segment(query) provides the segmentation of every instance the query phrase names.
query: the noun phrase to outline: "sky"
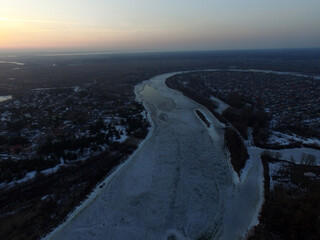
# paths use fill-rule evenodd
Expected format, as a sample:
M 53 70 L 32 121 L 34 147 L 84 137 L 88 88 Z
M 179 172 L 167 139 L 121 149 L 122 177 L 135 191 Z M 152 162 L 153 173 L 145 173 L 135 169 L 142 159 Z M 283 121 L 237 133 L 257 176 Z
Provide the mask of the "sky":
M 97 50 L 116 51 L 217 50 L 240 49 L 299 48 L 311 48 L 320 47 L 320 0 L 192 0 L 33 0 L 0 0 L 0 49 L 4 50 L 37 49 L 64 50 Z

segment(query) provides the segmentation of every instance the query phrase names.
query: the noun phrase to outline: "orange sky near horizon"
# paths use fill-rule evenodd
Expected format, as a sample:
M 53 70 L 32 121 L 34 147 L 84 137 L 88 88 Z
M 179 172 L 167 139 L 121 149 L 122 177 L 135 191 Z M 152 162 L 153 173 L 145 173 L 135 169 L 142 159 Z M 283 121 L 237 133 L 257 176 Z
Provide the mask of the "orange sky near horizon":
M 205 50 L 275 48 L 320 47 L 320 32 L 319 28 L 320 16 L 317 11 L 320 7 L 320 0 L 307 0 L 303 1 L 295 0 L 258 0 L 254 1 L 250 0 L 231 0 L 227 2 L 222 0 L 203 0 L 199 1 L 187 0 L 120 0 L 116 1 L 108 0 L 57 0 L 53 1 L 45 0 L 0 0 L 0 49 L 5 50 L 33 49 L 104 50 Z
M 34 49 L 51 48 L 78 48 L 87 46 L 91 44 L 98 44 L 97 38 L 105 44 L 108 44 L 108 42 L 119 41 L 123 34 L 105 30 L 96 30 L 79 28 L 76 24 L 59 22 L 55 22 L 36 20 L 10 19 L 0 20 L 0 48 L 9 49 L 14 49 L 21 48 L 19 49 L 30 48 Z
M 124 49 L 132 50 L 135 49 L 151 49 L 152 47 L 159 46 L 165 48 L 166 45 L 178 45 L 182 38 L 184 42 L 190 42 L 199 41 L 203 34 L 195 32 L 192 36 L 188 36 L 188 32 L 184 30 L 175 31 L 171 29 L 152 29 L 109 30 L 105 28 L 99 28 L 87 26 L 82 26 L 76 23 L 61 22 L 55 21 L 25 19 L 3 18 L 0 17 L 0 48 L 5 49 L 70 49 L 93 48 L 102 49 L 104 48 L 113 50 Z M 219 41 L 218 34 L 215 41 Z

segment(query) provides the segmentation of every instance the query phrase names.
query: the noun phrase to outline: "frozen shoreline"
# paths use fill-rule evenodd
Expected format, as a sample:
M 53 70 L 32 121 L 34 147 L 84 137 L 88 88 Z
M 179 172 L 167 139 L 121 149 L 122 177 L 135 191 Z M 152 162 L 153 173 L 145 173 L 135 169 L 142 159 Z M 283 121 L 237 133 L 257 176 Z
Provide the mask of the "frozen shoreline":
M 178 239 L 193 239 L 203 236 L 209 236 L 213 239 L 237 239 L 243 237 L 249 229 L 258 223 L 258 217 L 263 200 L 263 170 L 259 154 L 261 150 L 253 147 L 249 148 L 250 158 L 240 179 L 236 175 L 231 166 L 228 153 L 223 142 L 223 126 L 207 109 L 176 91 L 168 88 L 165 84 L 165 79 L 181 72 L 158 75 L 135 86 L 136 99 L 142 102 L 148 113 L 148 118 L 152 125 L 149 134 L 130 158 L 105 179 L 103 188 L 97 187 L 89 197 L 74 212 L 70 214 L 67 220 L 44 239 L 142 239 L 166 239 L 173 235 Z M 194 109 L 200 109 L 210 122 L 212 127 L 206 129 L 205 125 L 194 113 Z M 146 86 L 153 91 L 157 91 L 157 99 L 153 99 L 144 91 Z
M 142 100 L 144 87 L 148 84 L 159 92 L 160 102 L 152 102 L 152 99 L 143 99 L 143 103 L 148 111 L 152 126 L 152 130 L 136 152 L 110 176 L 105 181 L 105 186 L 101 189 L 96 189 L 87 200 L 72 213 L 67 220 L 49 235 L 45 239 L 150 239 L 165 239 L 173 235 L 178 239 L 193 239 L 205 234 L 218 237 L 222 234 L 222 223 L 225 198 L 230 194 L 233 183 L 228 163 L 222 148 L 223 144 L 216 129 L 212 129 L 214 136 L 210 136 L 194 113 L 194 108 L 199 108 L 210 118 L 211 113 L 199 105 L 191 101 L 179 93 L 167 88 L 164 81 L 170 74 L 155 77 L 138 85 L 135 89 L 138 100 Z M 211 118 L 212 123 L 217 120 Z
M 126 166 L 135 156 L 144 145 L 147 140 L 152 136 L 154 128 L 153 124 L 151 124 L 151 127 L 147 136 L 139 145 L 135 152 L 124 162 L 117 167 L 110 175 L 108 175 L 106 179 L 98 184 L 97 185 L 94 190 L 90 193 L 89 197 L 78 206 L 74 209 L 74 211 L 69 214 L 63 223 L 62 223 L 56 228 L 42 239 L 47 240 L 51 239 L 69 223 L 82 211 L 101 193 L 102 189 L 100 186 L 108 184 L 119 171 L 126 167 Z M 151 123 L 152 121 L 148 113 L 147 117 Z M 134 90 L 137 97 L 137 86 Z

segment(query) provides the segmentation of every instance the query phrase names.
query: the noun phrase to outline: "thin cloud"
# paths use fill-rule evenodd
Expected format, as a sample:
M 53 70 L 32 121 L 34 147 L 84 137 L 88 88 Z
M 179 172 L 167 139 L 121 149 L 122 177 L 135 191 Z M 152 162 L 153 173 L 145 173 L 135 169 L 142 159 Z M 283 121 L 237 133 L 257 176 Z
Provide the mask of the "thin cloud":
M 55 21 L 44 20 L 28 19 L 11 18 L 8 18 L 0 17 L 0 21 L 14 22 L 29 23 L 37 23 L 54 24 L 65 24 L 74 25 L 78 25 L 78 23 L 71 22 Z

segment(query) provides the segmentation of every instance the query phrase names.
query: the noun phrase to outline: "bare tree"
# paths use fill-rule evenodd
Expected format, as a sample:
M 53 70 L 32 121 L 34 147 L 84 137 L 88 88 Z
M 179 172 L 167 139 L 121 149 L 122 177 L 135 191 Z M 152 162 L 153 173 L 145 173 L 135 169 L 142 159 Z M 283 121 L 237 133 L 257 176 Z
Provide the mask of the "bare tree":
M 306 164 L 306 154 L 304 153 L 302 153 L 300 163 L 301 164 L 303 165 Z
M 306 165 L 313 166 L 315 165 L 316 159 L 315 155 L 311 154 L 308 154 L 306 160 Z

